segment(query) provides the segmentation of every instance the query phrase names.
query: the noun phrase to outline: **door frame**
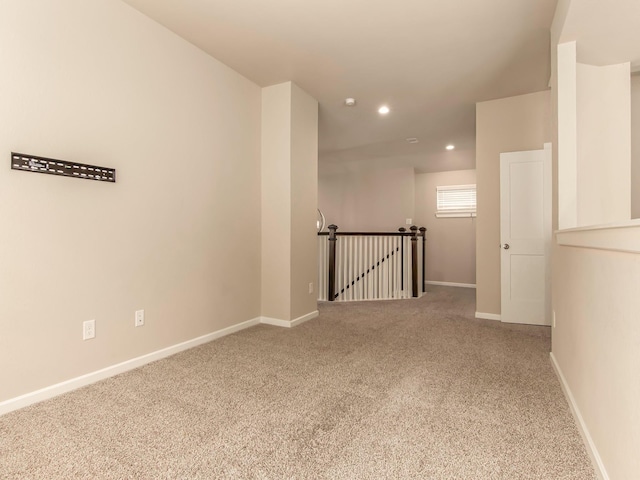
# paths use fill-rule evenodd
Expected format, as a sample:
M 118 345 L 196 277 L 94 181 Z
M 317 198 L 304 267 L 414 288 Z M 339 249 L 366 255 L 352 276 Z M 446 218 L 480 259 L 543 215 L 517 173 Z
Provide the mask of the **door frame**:
M 552 322 L 551 289 L 551 264 L 552 228 L 552 147 L 551 143 L 545 143 L 542 149 L 536 149 L 536 151 L 543 151 L 543 229 L 544 263 L 545 267 L 544 280 L 544 325 L 551 326 Z M 502 233 L 502 193 L 503 189 L 502 180 L 502 161 L 500 161 L 500 189 L 501 193 L 500 210 L 500 243 L 499 247 L 501 250 L 500 257 L 501 283 L 500 287 L 501 303 L 501 313 L 500 318 L 502 322 L 511 323 L 506 320 L 502 311 L 502 304 L 503 281 L 502 268 L 503 260 L 502 250 L 503 246 L 502 242 L 503 238 Z M 519 153 L 517 152 L 503 152 L 506 153 Z

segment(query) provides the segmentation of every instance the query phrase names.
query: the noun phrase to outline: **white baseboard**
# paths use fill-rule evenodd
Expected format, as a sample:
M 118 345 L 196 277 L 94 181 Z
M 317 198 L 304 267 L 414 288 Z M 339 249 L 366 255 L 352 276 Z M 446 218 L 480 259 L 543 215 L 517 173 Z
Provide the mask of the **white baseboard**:
M 425 281 L 425 284 L 432 285 L 450 286 L 455 287 L 472 288 L 476 289 L 476 284 L 456 283 L 451 282 L 429 281 Z
M 550 357 L 552 365 L 561 385 L 563 392 L 571 410 L 573 416 L 576 422 L 597 475 L 603 480 L 610 480 L 604 465 L 587 427 L 564 376 L 552 351 Z
M 79 388 L 142 366 L 222 337 L 256 325 L 260 323 L 260 317 L 258 317 L 211 333 L 194 339 L 190 340 L 114 365 L 32 392 L 0 402 L 0 415 L 43 401 Z
M 317 317 L 319 313 L 317 310 L 290 321 L 266 317 L 259 317 L 224 328 L 200 337 L 149 353 L 78 377 L 13 398 L 0 402 L 0 415 L 14 411 L 77 389 L 147 364 L 203 344 L 261 323 L 283 327 L 290 328 Z
M 225 336 L 262 323 L 290 328 L 317 317 L 320 313 L 316 310 L 293 320 L 288 321 L 266 317 L 258 317 L 169 347 L 138 357 L 50 386 L 10 399 L 0 402 L 0 415 L 46 400 L 96 382 L 142 366 Z
M 265 324 L 282 327 L 289 328 L 294 327 L 300 324 L 317 317 L 320 313 L 316 310 L 307 314 L 290 321 L 268 317 L 260 317 L 260 323 Z
M 476 310 L 475 314 L 475 318 L 482 319 L 501 321 L 501 314 L 497 314 L 478 312 Z

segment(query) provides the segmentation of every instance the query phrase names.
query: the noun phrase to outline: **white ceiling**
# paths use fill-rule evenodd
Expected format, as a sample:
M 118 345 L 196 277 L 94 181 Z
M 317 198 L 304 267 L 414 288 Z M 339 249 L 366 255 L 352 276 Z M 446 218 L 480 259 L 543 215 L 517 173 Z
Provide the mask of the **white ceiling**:
M 559 42 L 577 41 L 578 57 L 579 62 L 595 65 L 606 65 L 629 62 L 633 71 L 640 71 L 640 0 L 615 0 L 615 2 L 598 0 L 575 0 L 568 3 L 566 16 Z
M 371 167 L 412 166 L 421 172 L 475 168 L 475 102 L 544 90 L 549 82 L 549 31 L 557 0 L 274 0 L 123 0 L 261 86 L 266 86 L 292 80 L 319 101 L 319 141 L 321 174 Z M 386 117 L 379 116 L 377 107 L 386 103 L 392 110 Z M 342 104 L 346 97 L 356 97 L 357 107 L 349 108 Z M 419 144 L 407 144 L 407 137 L 418 137 Z M 449 143 L 456 144 L 456 150 L 448 152 L 443 149 Z

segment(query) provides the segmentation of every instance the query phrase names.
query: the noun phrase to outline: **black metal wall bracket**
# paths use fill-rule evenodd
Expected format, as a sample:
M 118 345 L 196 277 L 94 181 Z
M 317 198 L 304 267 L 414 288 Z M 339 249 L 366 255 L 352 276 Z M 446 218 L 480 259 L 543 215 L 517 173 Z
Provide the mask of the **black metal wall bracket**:
M 115 183 L 116 179 L 116 169 L 110 168 L 102 167 L 74 162 L 53 159 L 26 154 L 11 152 L 11 168 L 15 170 L 26 171 L 85 179 Z

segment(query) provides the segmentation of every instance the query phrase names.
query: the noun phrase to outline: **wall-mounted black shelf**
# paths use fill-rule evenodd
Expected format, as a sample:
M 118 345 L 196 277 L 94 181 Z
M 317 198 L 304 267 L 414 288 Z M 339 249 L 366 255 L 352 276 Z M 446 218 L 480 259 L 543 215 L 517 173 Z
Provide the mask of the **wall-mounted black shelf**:
M 15 170 L 26 171 L 91 180 L 115 183 L 116 179 L 116 170 L 112 168 L 108 168 L 104 167 L 48 158 L 33 155 L 11 152 L 11 168 Z

